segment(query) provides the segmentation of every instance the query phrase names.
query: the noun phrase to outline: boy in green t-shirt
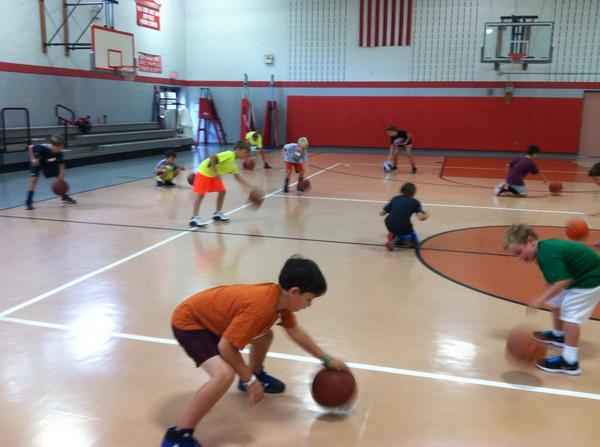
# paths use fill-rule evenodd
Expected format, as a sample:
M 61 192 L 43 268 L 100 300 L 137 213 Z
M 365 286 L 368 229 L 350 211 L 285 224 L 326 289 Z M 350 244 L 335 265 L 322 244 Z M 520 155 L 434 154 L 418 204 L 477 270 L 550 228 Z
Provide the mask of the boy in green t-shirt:
M 528 313 L 532 313 L 546 303 L 553 311 L 554 330 L 533 333 L 534 338 L 540 342 L 563 348 L 562 355 L 536 361 L 536 366 L 544 371 L 572 375 L 581 375 L 578 359 L 578 346 L 580 334 L 580 325 L 590 317 L 600 298 L 600 256 L 592 249 L 580 243 L 555 239 L 540 240 L 537 234 L 529 225 L 523 224 L 513 225 L 505 232 L 503 246 L 524 262 L 537 262 L 548 285 L 547 290 L 531 301 L 528 306 Z

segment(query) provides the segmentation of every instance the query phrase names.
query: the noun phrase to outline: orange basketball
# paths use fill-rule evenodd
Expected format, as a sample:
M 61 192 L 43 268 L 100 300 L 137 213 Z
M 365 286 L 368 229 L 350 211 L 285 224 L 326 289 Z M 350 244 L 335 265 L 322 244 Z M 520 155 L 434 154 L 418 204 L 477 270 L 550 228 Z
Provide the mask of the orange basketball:
M 248 170 L 253 170 L 255 167 L 255 163 L 254 159 L 248 159 L 244 164 L 245 168 Z
M 264 192 L 258 188 L 253 188 L 250 193 L 248 199 L 254 206 L 259 207 L 261 206 L 264 200 Z
M 339 371 L 327 368 L 324 368 L 317 373 L 313 380 L 311 392 L 313 398 L 320 406 L 331 408 L 335 408 L 345 406 L 352 404 L 356 396 L 357 390 L 356 382 L 352 374 L 347 371 Z
M 193 185 L 195 180 L 195 173 L 190 173 L 187 178 L 187 181 L 189 185 Z
M 549 184 L 549 190 L 552 194 L 556 195 L 562 192 L 563 188 L 563 187 L 562 183 L 558 182 L 553 182 Z
M 309 180 L 304 178 L 300 184 L 300 189 L 305 192 L 306 192 L 310 191 L 311 187 L 311 184 Z
M 68 191 L 69 190 L 69 186 L 67 182 L 63 180 L 57 179 L 52 185 L 52 191 L 57 195 L 61 196 L 65 195 Z
M 525 326 L 517 326 L 509 331 L 506 343 L 506 355 L 508 359 L 516 363 L 529 364 L 535 363 L 537 360 L 545 358 L 547 350 L 547 345 L 539 342 L 534 339 L 532 334 L 533 332 L 532 328 Z
M 583 219 L 579 218 L 571 218 L 567 223 L 565 231 L 568 238 L 572 240 L 579 240 L 583 239 L 587 237 L 589 233 L 589 228 L 587 224 Z

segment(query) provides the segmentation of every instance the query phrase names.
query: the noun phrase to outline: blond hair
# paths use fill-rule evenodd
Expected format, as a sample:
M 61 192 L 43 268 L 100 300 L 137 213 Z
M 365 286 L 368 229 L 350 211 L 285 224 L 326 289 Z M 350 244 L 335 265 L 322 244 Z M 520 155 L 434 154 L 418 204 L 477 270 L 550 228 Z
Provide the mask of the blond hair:
M 309 143 L 308 144 L 308 139 L 305 137 L 300 137 L 297 142 L 297 144 L 304 147 L 308 147 Z
M 514 243 L 523 245 L 528 243 L 529 239 L 532 238 L 536 240 L 539 239 L 539 236 L 531 226 L 527 224 L 513 224 L 508 228 L 504 234 L 503 243 L 504 249 L 508 249 L 509 246 Z

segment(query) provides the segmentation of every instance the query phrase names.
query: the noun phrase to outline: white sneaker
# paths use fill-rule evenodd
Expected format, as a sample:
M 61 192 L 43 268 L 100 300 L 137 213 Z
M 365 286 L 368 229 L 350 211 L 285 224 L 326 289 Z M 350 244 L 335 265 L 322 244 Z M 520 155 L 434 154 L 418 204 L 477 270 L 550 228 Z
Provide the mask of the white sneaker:
M 194 216 L 190 219 L 189 224 L 190 226 L 195 227 L 203 227 L 207 226 L 207 223 L 200 220 L 199 216 Z
M 229 221 L 230 219 L 230 218 L 226 216 L 223 212 L 219 211 L 220 212 L 215 212 L 213 215 L 213 220 L 218 221 Z

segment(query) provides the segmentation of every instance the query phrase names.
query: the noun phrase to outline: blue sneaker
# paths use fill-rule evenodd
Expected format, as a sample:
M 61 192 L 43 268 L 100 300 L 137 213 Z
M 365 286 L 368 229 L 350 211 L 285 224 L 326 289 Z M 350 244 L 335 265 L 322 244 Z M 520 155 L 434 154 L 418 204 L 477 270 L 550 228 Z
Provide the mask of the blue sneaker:
M 170 427 L 166 432 L 160 447 L 202 447 L 198 440 L 192 436 L 192 434 L 182 436 L 176 428 L 177 427 Z
M 558 347 L 564 347 L 564 336 L 555 336 L 552 330 L 547 330 L 542 332 L 538 331 L 533 332 L 533 338 L 539 342 L 552 345 Z
M 536 361 L 536 366 L 540 369 L 547 372 L 554 373 L 560 373 L 570 375 L 581 375 L 581 370 L 578 362 L 571 364 L 566 361 L 562 356 L 558 356 L 549 358 Z
M 256 374 L 257 379 L 261 382 L 264 392 L 270 394 L 276 394 L 284 392 L 285 388 L 285 384 L 281 381 L 269 375 L 263 370 L 260 374 Z M 238 390 L 246 392 L 246 387 L 241 379 L 240 379 L 238 383 Z

